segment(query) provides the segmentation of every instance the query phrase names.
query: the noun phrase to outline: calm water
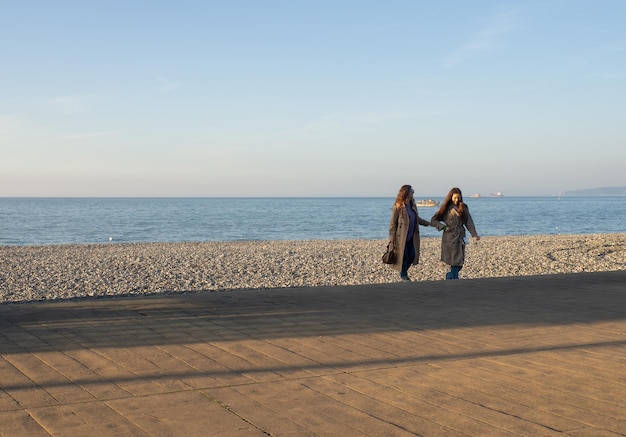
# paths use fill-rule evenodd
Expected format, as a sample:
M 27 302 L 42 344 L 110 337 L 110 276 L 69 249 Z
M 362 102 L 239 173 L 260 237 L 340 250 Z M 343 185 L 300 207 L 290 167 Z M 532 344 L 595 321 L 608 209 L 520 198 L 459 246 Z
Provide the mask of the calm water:
M 27 245 L 138 242 L 347 239 L 387 239 L 387 230 L 393 198 L 0 198 L 0 245 Z M 617 233 L 626 232 L 626 197 L 557 198 L 553 197 L 503 197 L 493 198 L 466 199 L 480 236 L 518 235 Z M 420 215 L 428 220 L 435 213 L 435 208 L 419 208 Z M 420 227 L 423 236 L 438 236 L 436 229 Z

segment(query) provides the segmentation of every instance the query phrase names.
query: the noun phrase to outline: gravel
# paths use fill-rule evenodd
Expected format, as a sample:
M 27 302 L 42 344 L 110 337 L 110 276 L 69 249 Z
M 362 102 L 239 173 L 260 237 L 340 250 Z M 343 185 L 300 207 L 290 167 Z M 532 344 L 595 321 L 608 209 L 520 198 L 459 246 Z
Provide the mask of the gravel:
M 158 243 L 30 246 L 0 246 L 0 303 L 7 303 L 78 298 L 211 291 L 246 290 L 295 287 L 353 285 L 398 282 L 399 274 L 380 261 L 387 241 L 381 240 L 316 240 L 310 241 L 197 242 L 193 243 Z M 465 266 L 461 272 L 461 279 L 626 270 L 626 234 L 594 234 L 590 235 L 566 235 L 486 237 L 467 246 Z M 440 238 L 422 238 L 420 264 L 411 268 L 408 273 L 414 281 L 442 280 L 448 267 L 440 262 Z

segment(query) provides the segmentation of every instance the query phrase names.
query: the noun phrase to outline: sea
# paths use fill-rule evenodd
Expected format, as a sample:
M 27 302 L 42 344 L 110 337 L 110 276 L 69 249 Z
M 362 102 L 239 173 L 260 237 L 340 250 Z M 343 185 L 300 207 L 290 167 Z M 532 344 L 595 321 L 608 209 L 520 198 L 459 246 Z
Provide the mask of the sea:
M 393 197 L 271 198 L 25 198 L 0 197 L 0 245 L 9 246 L 159 242 L 254 241 L 287 240 L 328 240 L 387 239 Z M 530 235 L 626 233 L 626 197 L 502 197 L 465 198 L 480 236 L 511 236 Z M 429 220 L 436 211 L 436 207 L 418 207 L 420 216 Z M 420 227 L 422 237 L 436 237 L 439 233 L 433 228 Z M 431 197 L 438 202 L 444 198 Z

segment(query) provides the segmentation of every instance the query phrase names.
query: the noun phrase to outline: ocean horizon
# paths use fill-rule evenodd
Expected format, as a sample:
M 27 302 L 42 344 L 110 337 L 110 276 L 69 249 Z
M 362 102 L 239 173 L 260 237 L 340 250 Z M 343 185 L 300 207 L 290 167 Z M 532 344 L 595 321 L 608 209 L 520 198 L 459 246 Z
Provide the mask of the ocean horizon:
M 101 243 L 243 241 L 366 239 L 386 239 L 393 197 L 267 197 L 0 197 L 0 245 L 96 244 Z M 486 196 L 475 198 L 464 196 L 480 236 L 617 233 L 626 232 L 626 204 L 624 196 L 504 196 L 500 197 Z M 420 216 L 429 221 L 436 207 L 418 207 Z M 433 228 L 420 227 L 422 237 L 435 237 L 441 235 Z M 415 200 L 430 199 L 441 202 L 443 196 L 419 196 Z

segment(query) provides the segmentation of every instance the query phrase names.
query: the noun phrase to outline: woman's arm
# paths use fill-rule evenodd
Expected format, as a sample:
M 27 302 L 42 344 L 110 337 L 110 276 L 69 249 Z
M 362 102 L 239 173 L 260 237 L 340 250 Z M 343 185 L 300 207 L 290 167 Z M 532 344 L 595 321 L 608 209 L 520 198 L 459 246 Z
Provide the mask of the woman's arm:
M 436 227 L 438 231 L 442 231 L 443 230 L 445 232 L 447 228 L 447 225 L 446 225 L 440 221 L 440 218 L 436 215 L 435 215 L 431 218 L 430 225 L 431 226 Z
M 394 206 L 392 209 L 391 220 L 390 218 L 389 229 L 389 241 L 393 242 L 395 240 L 395 236 L 397 231 L 398 224 L 399 210 Z
M 480 240 L 480 237 L 477 232 L 471 215 L 468 208 L 467 210 L 466 208 L 467 220 L 465 226 L 473 237 L 477 239 L 475 240 Z
M 418 216 L 418 223 L 423 226 L 431 226 L 431 222 L 428 221 Z

